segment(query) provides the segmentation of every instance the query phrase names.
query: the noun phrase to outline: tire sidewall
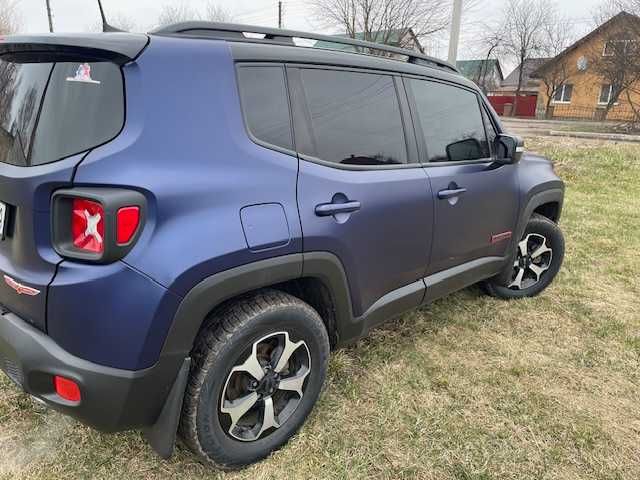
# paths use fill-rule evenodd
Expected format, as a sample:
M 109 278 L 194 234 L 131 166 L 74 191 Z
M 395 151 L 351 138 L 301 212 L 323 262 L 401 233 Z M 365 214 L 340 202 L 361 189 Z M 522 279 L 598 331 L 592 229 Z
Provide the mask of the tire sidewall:
M 237 330 L 219 351 L 205 375 L 199 395 L 196 422 L 199 441 L 205 453 L 216 461 L 229 465 L 251 463 L 264 457 L 285 443 L 301 426 L 312 409 L 321 391 L 325 376 L 328 353 L 328 338 L 320 318 L 311 314 L 310 308 L 302 305 L 293 305 L 268 310 L 253 317 L 242 328 Z M 219 412 L 222 392 L 231 369 L 246 360 L 240 356 L 256 341 L 270 334 L 286 330 L 292 341 L 305 340 L 311 359 L 311 368 L 305 384 L 304 394 L 297 408 L 282 426 L 266 436 L 254 441 L 246 442 L 235 439 L 228 434 L 220 423 Z M 225 458 L 217 458 L 221 452 Z

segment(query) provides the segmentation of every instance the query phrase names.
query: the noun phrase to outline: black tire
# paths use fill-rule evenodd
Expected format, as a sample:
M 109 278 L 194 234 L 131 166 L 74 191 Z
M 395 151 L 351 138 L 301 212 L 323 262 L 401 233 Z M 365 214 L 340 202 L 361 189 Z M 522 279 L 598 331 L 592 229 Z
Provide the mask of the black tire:
M 545 238 L 547 246 L 551 249 L 551 253 L 548 268 L 539 275 L 539 280 L 529 286 L 522 284 L 524 288 L 508 287 L 516 279 L 520 266 L 510 266 L 511 271 L 506 276 L 508 280 L 504 281 L 504 274 L 484 282 L 483 287 L 489 295 L 503 299 L 516 299 L 537 296 L 551 284 L 561 267 L 565 249 L 564 238 L 561 230 L 553 221 L 535 213 L 528 222 L 520 242 L 527 238 Z M 518 253 L 519 249 L 519 242 L 516 246 L 516 255 L 513 262 L 518 262 L 522 256 Z M 502 276 L 502 281 L 498 280 Z
M 329 355 L 329 341 L 326 329 L 318 313 L 308 305 L 294 296 L 275 290 L 262 290 L 227 305 L 208 318 L 194 346 L 190 376 L 184 400 L 179 429 L 179 434 L 186 445 L 206 463 L 221 469 L 237 469 L 262 459 L 287 442 L 303 424 L 315 404 L 324 383 Z M 233 399 L 227 399 L 227 385 L 249 385 L 252 396 L 256 392 L 253 377 L 244 370 L 232 372 L 239 364 L 246 364 L 252 358 L 252 352 L 261 351 L 283 340 L 286 345 L 301 344 L 289 358 L 298 355 L 303 363 L 309 361 L 301 397 L 295 404 L 296 394 L 278 391 L 265 394 L 245 416 L 259 419 L 262 414 L 262 427 L 266 421 L 266 398 L 271 396 L 273 405 L 286 403 L 288 417 L 281 426 L 264 431 L 256 424 L 259 431 L 257 439 L 249 441 L 234 438 L 234 434 L 251 436 L 247 426 L 234 427 L 230 415 L 221 411 L 224 405 L 232 405 Z M 272 352 L 265 355 L 276 365 L 283 349 L 274 346 Z M 269 361 L 263 358 L 259 361 L 265 372 L 277 375 Z M 276 394 L 290 395 L 293 400 L 276 399 Z M 289 360 L 285 371 L 291 369 Z M 259 388 L 267 388 L 261 381 Z M 283 414 L 283 409 L 274 419 Z M 239 394 L 236 398 L 247 398 Z M 287 332 L 286 337 L 279 332 Z

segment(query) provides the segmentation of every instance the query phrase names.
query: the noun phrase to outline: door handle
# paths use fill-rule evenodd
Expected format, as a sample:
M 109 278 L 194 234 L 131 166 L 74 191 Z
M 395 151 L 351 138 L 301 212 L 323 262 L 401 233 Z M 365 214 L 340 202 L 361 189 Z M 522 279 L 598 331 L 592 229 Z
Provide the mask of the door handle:
M 320 204 L 315 207 L 315 212 L 317 216 L 330 216 L 335 215 L 341 213 L 351 213 L 356 211 L 361 208 L 361 203 L 358 201 L 351 201 L 343 203 L 330 203 Z
M 448 199 L 452 198 L 457 197 L 465 193 L 468 190 L 465 188 L 459 188 L 455 189 L 448 189 L 442 190 L 438 192 L 438 198 L 441 199 Z

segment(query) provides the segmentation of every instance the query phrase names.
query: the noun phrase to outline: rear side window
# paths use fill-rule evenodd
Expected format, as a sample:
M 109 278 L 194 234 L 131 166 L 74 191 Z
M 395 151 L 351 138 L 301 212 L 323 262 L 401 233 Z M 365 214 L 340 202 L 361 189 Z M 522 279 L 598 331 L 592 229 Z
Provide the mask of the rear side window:
M 412 79 L 410 82 L 415 101 L 419 121 L 427 148 L 429 162 L 466 161 L 484 159 L 490 157 L 490 149 L 486 134 L 482 115 L 476 94 L 468 90 L 440 83 L 423 80 Z
M 110 62 L 74 63 L 17 63 L 0 61 L 0 89 L 2 93 L 0 108 L 0 161 L 22 166 L 46 164 L 91 149 L 114 138 L 122 128 L 125 116 L 123 74 L 118 66 Z
M 392 76 L 355 72 L 312 69 L 302 69 L 302 78 L 311 120 L 311 125 L 318 157 L 322 160 L 345 165 L 390 165 L 407 163 L 406 145 L 399 104 L 394 82 Z
M 293 150 L 293 146 L 289 106 L 284 74 L 284 69 L 279 66 L 240 66 L 238 70 L 238 78 L 241 101 L 247 127 L 250 133 L 258 140 L 284 149 Z

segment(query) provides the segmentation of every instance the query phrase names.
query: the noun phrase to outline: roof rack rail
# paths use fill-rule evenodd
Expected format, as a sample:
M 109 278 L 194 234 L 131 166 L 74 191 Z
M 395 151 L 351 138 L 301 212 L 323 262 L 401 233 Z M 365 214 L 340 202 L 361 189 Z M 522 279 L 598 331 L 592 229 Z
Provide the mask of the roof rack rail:
M 339 37 L 289 30 L 238 24 L 198 21 L 182 22 L 164 26 L 149 33 L 159 35 L 180 35 L 213 38 L 231 41 L 238 41 L 295 46 L 294 38 L 308 39 L 330 43 L 347 45 L 399 55 L 406 56 L 408 63 L 433 67 L 459 73 L 458 69 L 453 65 L 447 62 L 415 51 L 373 42 L 363 41 L 345 37 Z M 256 38 L 245 35 L 248 33 L 264 35 L 264 38 Z

